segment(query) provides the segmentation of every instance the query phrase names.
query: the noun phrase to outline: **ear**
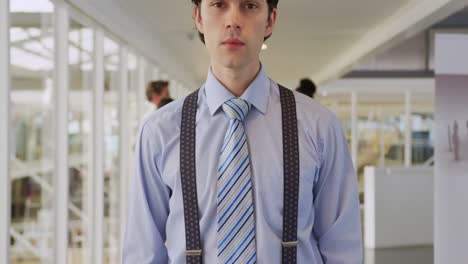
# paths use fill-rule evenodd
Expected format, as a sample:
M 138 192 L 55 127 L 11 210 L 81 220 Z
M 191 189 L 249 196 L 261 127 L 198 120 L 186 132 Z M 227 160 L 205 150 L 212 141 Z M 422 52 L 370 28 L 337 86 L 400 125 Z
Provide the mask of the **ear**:
M 264 37 L 270 36 L 273 32 L 273 30 L 275 26 L 277 18 L 277 8 L 274 8 L 267 22 L 265 33 Z
M 198 30 L 200 32 L 203 34 L 204 34 L 203 25 L 203 21 L 202 21 L 200 9 L 202 7 L 194 7 L 194 13 L 195 23 Z

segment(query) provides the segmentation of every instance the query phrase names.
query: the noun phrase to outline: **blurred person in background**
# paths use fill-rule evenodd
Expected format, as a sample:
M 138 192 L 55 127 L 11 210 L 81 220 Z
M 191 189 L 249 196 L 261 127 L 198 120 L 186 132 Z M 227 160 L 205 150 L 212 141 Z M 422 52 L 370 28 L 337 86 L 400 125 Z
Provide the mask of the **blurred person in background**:
M 314 96 L 316 92 L 316 86 L 314 82 L 310 79 L 306 78 L 300 80 L 300 84 L 299 87 L 296 88 L 296 91 L 306 95 L 312 98 L 314 98 Z
M 158 80 L 156 81 L 152 81 L 147 84 L 146 91 L 146 95 L 147 101 L 154 105 L 153 111 L 159 108 L 159 105 L 161 101 L 162 100 L 170 97 L 169 88 L 169 82 L 164 80 Z
M 159 102 L 158 106 L 158 110 L 159 109 L 168 104 L 174 101 L 175 100 L 170 97 L 166 97 L 168 98 L 164 98 Z

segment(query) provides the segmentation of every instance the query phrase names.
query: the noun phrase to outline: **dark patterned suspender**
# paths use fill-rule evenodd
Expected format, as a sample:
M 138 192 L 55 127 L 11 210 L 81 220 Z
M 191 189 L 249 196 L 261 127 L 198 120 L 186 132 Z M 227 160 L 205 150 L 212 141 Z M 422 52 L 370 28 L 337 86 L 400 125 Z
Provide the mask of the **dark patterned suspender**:
M 282 264 L 295 264 L 297 252 L 297 227 L 298 205 L 299 181 L 299 149 L 296 108 L 295 100 L 293 92 L 279 84 L 282 111 L 283 141 L 284 185 L 283 233 L 282 250 Z M 180 139 L 180 166 L 183 196 L 186 240 L 186 258 L 188 264 L 202 264 L 202 249 L 200 237 L 196 180 L 195 147 L 196 115 L 199 90 L 196 90 L 185 99 L 182 112 L 182 119 Z
M 196 181 L 195 147 L 196 135 L 196 118 L 198 95 L 198 89 L 185 99 L 182 112 L 182 119 L 180 139 L 180 169 L 182 186 L 184 209 L 184 213 L 186 240 L 186 256 L 187 264 L 202 264 L 202 249 L 200 237 L 199 220 Z
M 286 88 L 280 85 L 280 95 L 282 110 L 283 147 L 283 167 L 284 173 L 283 216 L 283 230 L 282 253 L 282 264 L 296 264 L 297 243 L 298 245 L 297 236 L 298 196 L 299 190 L 299 148 L 297 122 L 295 98 L 293 92 Z

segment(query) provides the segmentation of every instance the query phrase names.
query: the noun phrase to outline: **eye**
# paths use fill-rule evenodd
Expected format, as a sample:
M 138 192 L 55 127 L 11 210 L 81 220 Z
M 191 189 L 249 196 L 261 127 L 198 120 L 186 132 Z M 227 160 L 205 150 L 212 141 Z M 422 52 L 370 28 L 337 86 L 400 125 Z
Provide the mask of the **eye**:
M 258 8 L 258 5 L 254 3 L 248 3 L 244 6 L 248 9 L 252 9 L 251 10 Z
M 212 6 L 219 8 L 222 8 L 224 5 L 224 3 L 220 1 L 212 3 Z

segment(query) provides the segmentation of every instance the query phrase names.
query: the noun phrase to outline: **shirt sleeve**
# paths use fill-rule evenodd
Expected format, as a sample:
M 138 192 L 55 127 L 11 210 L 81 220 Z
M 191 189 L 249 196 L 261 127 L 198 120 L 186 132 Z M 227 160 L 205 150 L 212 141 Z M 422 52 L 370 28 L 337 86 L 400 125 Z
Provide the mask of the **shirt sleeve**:
M 166 234 L 166 223 L 169 211 L 169 206 L 170 190 L 163 181 L 157 166 L 157 158 L 159 155 L 158 147 L 161 145 L 156 142 L 157 137 L 151 127 L 147 122 L 142 127 L 140 131 L 136 149 L 135 174 L 132 180 L 132 184 L 129 203 L 125 235 L 123 243 L 123 253 L 122 260 L 123 264 L 132 264 L 136 263 L 147 264 L 164 264 L 168 263 L 168 257 L 167 250 L 165 246 Z
M 358 195 L 357 178 L 343 131 L 337 118 L 333 115 L 332 117 L 321 125 L 322 134 L 319 141 L 322 151 L 321 165 L 319 171 L 319 176 L 314 187 L 314 196 L 315 218 L 313 233 L 318 243 L 319 250 L 324 263 L 329 264 L 362 264 L 362 239 L 360 215 L 360 207 Z

